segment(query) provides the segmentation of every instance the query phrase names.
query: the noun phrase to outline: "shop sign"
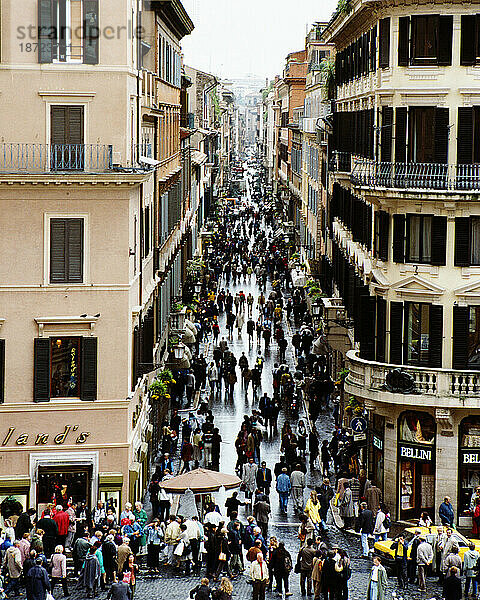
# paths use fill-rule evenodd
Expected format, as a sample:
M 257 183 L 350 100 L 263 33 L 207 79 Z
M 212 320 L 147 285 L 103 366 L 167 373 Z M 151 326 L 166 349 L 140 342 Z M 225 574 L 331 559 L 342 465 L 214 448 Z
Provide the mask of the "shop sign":
M 79 425 L 65 425 L 63 430 L 57 434 L 40 433 L 34 434 L 30 434 L 23 432 L 16 432 L 16 427 L 9 427 L 2 439 L 1 446 L 15 445 L 20 446 L 42 446 L 50 444 L 61 445 L 65 444 L 65 442 L 79 444 L 85 444 L 91 432 L 79 432 Z
M 383 440 L 379 438 L 375 435 L 373 435 L 373 446 L 379 450 L 382 451 L 383 449 Z
M 399 445 L 400 453 L 400 457 L 408 459 L 413 460 L 428 462 L 432 460 L 432 449 L 423 448 Z
M 467 452 L 463 452 L 462 455 L 462 463 L 465 465 L 480 465 L 480 451 L 469 451 Z

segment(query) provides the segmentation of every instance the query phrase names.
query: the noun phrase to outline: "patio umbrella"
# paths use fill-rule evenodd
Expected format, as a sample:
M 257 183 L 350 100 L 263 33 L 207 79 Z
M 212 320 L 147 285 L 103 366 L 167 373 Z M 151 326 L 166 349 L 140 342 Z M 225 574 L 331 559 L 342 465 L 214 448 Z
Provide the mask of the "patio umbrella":
M 170 493 L 182 493 L 189 489 L 196 494 L 206 494 L 212 492 L 218 491 L 222 486 L 226 489 L 233 489 L 241 486 L 241 479 L 234 475 L 226 474 L 201 468 L 182 474 L 160 483 L 161 488 Z

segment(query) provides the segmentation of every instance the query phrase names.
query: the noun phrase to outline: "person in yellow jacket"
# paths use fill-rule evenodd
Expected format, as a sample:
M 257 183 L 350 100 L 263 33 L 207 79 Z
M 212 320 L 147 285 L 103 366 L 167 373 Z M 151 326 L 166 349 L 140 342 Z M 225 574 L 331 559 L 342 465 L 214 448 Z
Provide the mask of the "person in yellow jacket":
M 317 493 L 314 489 L 310 495 L 310 497 L 307 502 L 304 509 L 305 514 L 310 518 L 314 525 L 316 530 L 319 532 L 326 528 L 325 524 L 322 519 L 321 514 L 321 505 L 318 499 Z

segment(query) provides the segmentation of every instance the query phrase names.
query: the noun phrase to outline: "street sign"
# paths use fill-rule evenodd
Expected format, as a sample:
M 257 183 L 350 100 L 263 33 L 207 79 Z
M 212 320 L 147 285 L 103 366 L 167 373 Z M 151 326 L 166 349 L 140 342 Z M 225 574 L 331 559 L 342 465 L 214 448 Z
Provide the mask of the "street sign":
M 354 434 L 358 434 L 366 432 L 367 428 L 367 420 L 363 417 L 355 417 L 351 419 L 350 426 Z

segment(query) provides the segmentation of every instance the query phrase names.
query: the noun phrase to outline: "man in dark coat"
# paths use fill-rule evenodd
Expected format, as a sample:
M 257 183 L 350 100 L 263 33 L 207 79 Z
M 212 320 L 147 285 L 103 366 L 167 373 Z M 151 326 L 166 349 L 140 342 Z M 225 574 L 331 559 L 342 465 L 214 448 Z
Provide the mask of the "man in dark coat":
M 361 510 L 359 517 L 358 524 L 358 528 L 361 534 L 362 554 L 362 558 L 368 558 L 369 554 L 368 536 L 373 534 L 374 524 L 373 512 L 367 508 L 367 502 L 362 502 L 360 506 Z
M 17 540 L 22 540 L 25 533 L 29 533 L 32 529 L 33 525 L 32 521 L 32 517 L 36 514 L 35 508 L 29 508 L 28 510 L 20 514 L 15 526 L 15 535 Z
M 272 481 L 272 476 L 271 469 L 266 467 L 266 462 L 262 460 L 261 467 L 258 469 L 256 478 L 257 482 L 257 487 L 268 497 L 270 493 L 270 489 Z
M 29 600 L 46 600 L 47 593 L 51 588 L 49 578 L 46 570 L 42 565 L 42 559 L 37 557 L 35 566 L 31 568 L 27 574 L 27 581 L 28 585 L 27 590 L 27 596 Z
M 113 584 L 109 590 L 107 596 L 107 600 L 111 599 L 112 600 L 131 600 L 131 592 L 130 588 L 128 584 L 123 582 L 118 582 Z
M 56 523 L 51 517 L 49 508 L 46 508 L 44 512 L 44 517 L 39 520 L 36 525 L 37 529 L 41 529 L 45 532 L 42 539 L 44 548 L 44 552 L 48 560 L 52 554 L 57 543 L 58 532 L 58 528 Z
M 254 505 L 254 515 L 258 525 L 262 532 L 263 537 L 267 539 L 268 533 L 268 527 L 269 517 L 271 510 L 270 506 L 265 495 L 261 495 L 258 500 Z

